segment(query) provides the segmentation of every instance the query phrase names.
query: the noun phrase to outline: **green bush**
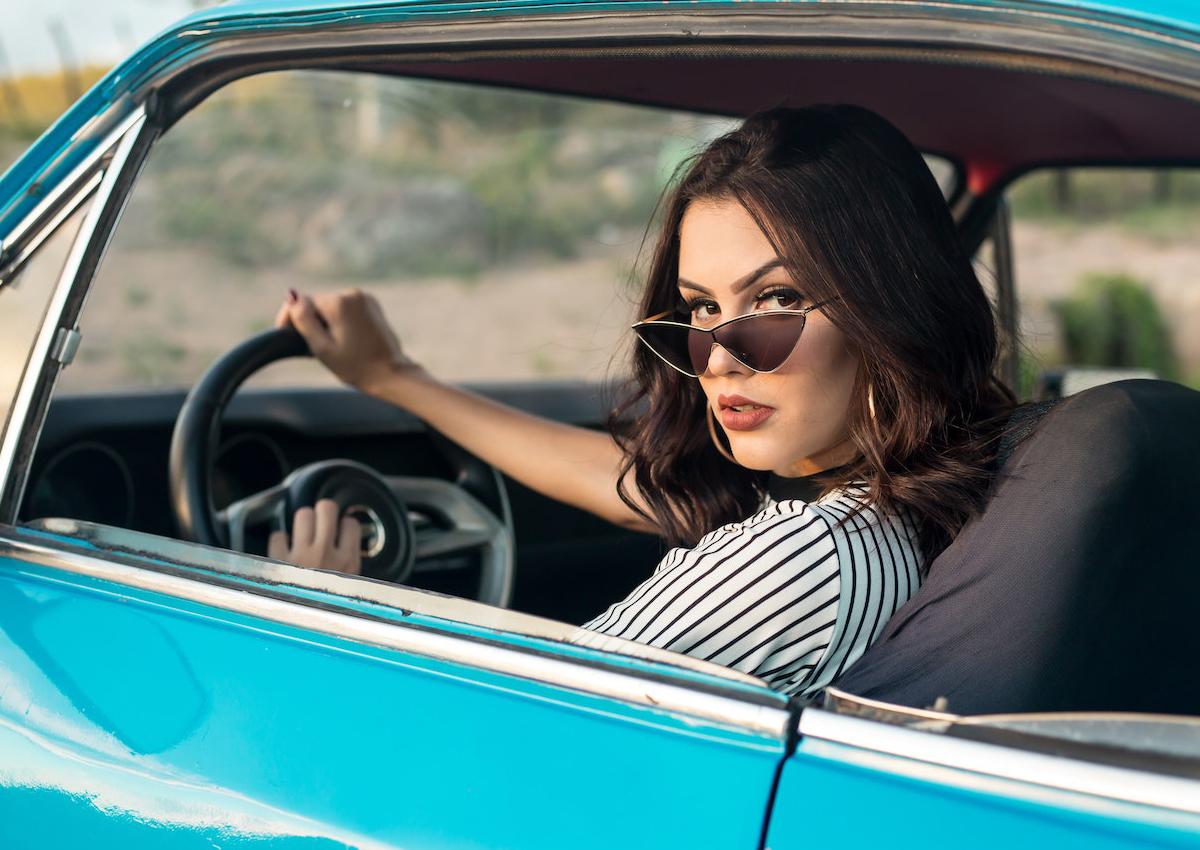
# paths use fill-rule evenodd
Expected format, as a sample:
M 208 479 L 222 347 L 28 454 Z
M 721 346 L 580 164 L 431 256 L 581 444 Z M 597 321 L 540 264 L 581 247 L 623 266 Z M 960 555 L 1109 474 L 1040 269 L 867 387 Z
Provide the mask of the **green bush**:
M 1062 328 L 1066 361 L 1073 365 L 1086 365 L 1116 368 L 1149 368 L 1165 379 L 1175 379 L 1180 371 L 1169 332 L 1157 303 L 1144 283 L 1125 273 L 1098 273 L 1086 276 L 1071 297 L 1051 303 L 1051 307 Z

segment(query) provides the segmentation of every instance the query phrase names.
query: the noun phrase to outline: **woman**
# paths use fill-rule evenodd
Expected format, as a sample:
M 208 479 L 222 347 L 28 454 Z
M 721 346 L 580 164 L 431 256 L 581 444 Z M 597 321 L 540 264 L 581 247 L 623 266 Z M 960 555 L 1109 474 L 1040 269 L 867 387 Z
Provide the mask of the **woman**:
M 1012 397 L 992 376 L 997 344 L 990 306 L 965 255 L 939 189 L 917 151 L 897 129 L 866 109 L 840 106 L 774 110 L 754 116 L 696 156 L 667 203 L 642 303 L 634 365 L 636 392 L 614 414 L 612 436 L 548 422 L 439 383 L 404 355 L 373 300 L 356 293 L 310 299 L 291 292 L 278 321 L 296 326 L 319 358 L 343 381 L 406 408 L 449 437 L 533 489 L 627 526 L 654 530 L 676 544 L 645 583 L 584 628 L 684 652 L 757 675 L 784 692 L 808 697 L 832 681 L 868 647 L 890 615 L 913 594 L 928 564 L 983 503 L 1003 417 Z M 271 555 L 310 566 L 356 570 L 355 529 L 329 502 L 297 514 L 293 538 L 272 537 Z

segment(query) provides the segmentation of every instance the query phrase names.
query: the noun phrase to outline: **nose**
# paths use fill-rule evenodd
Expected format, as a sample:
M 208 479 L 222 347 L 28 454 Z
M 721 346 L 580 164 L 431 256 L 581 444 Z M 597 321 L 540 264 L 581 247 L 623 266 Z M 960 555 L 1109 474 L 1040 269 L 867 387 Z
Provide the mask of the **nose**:
M 729 353 L 727 349 L 719 343 L 713 342 L 710 349 L 708 363 L 705 374 L 715 376 L 733 374 L 745 374 L 752 371 Z

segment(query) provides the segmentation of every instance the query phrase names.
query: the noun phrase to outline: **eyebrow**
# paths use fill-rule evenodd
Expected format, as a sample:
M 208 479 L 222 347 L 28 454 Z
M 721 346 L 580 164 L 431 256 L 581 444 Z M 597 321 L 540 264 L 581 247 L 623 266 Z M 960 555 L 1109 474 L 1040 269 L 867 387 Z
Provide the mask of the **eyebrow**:
M 739 294 L 752 286 L 772 270 L 782 267 L 782 261 L 776 257 L 762 265 L 737 281 L 733 285 L 733 294 Z M 691 289 L 706 295 L 713 295 L 711 291 L 682 277 L 678 277 L 677 283 L 679 287 Z

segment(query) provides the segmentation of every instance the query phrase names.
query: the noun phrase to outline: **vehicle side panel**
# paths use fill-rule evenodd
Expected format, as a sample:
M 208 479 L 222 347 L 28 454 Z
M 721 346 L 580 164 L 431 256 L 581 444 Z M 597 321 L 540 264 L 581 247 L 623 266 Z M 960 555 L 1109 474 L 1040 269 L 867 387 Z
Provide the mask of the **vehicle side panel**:
M 892 850 L 938 847 L 968 847 L 978 850 L 1024 847 L 1085 848 L 1092 850 L 1157 847 L 1196 847 L 1200 816 L 1087 795 L 889 755 L 841 743 L 803 737 L 795 754 L 785 763 L 765 845 L 773 850 L 820 846 L 886 847 Z
M 613 848 L 680 846 L 757 847 L 776 766 L 784 748 L 780 741 L 605 698 L 312 633 L 145 591 L 59 572 L 49 567 L 4 558 L 0 570 L 0 847 L 40 846 L 50 832 L 62 846 L 150 847 L 269 846 Z

